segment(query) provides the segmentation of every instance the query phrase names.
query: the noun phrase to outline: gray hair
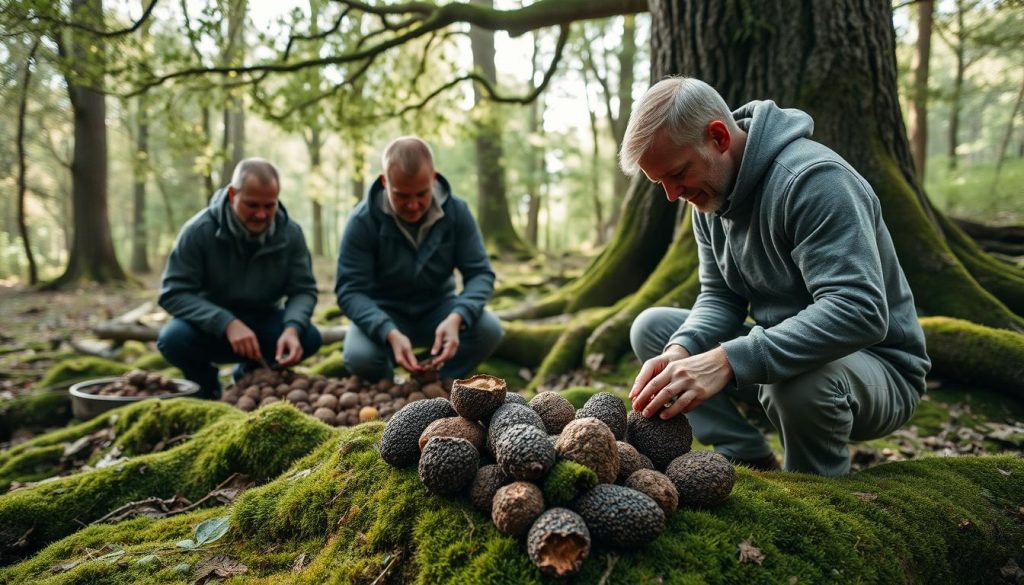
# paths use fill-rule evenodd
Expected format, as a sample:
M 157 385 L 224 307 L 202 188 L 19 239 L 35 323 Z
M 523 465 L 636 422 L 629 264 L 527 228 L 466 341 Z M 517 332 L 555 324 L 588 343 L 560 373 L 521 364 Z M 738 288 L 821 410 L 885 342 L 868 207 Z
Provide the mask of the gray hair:
M 674 144 L 681 147 L 702 145 L 707 124 L 715 120 L 721 120 L 732 133 L 738 132 L 738 127 L 727 104 L 718 92 L 708 84 L 695 78 L 681 77 L 669 77 L 650 87 L 642 97 L 635 103 L 627 125 L 619 155 L 620 168 L 628 175 L 635 175 L 639 170 L 638 161 L 647 151 L 661 130 L 666 128 Z
M 251 176 L 255 177 L 262 185 L 268 185 L 272 182 L 276 183 L 280 189 L 280 184 L 278 172 L 275 166 L 267 160 L 256 157 L 242 159 L 235 167 L 232 176 L 230 184 L 236 191 L 241 190 L 246 180 Z
M 409 176 L 415 175 L 419 171 L 423 164 L 427 164 L 433 169 L 433 154 L 426 142 L 416 136 L 404 136 L 392 140 L 384 149 L 381 160 L 382 170 L 386 178 L 393 167 L 397 167 L 402 174 Z

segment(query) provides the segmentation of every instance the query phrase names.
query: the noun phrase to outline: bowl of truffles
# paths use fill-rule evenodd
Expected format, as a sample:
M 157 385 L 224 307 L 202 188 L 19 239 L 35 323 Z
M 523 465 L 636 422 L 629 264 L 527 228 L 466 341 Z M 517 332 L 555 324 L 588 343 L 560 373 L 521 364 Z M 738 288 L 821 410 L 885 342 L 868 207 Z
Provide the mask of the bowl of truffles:
M 168 378 L 158 373 L 139 370 L 133 370 L 119 377 L 88 380 L 72 385 L 69 390 L 71 397 L 73 415 L 80 420 L 90 419 L 108 410 L 150 398 L 158 398 L 163 399 L 195 395 L 200 389 L 198 385 L 188 380 Z

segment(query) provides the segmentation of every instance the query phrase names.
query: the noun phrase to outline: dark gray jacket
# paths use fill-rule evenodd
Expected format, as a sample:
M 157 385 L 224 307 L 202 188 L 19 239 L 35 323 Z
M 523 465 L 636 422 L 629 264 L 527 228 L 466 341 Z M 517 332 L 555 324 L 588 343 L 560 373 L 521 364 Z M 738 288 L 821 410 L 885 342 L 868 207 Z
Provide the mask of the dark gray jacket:
M 335 289 L 340 308 L 366 335 L 384 344 L 388 333 L 396 326 L 389 313 L 413 319 L 428 312 L 444 300 L 455 298 L 454 312 L 460 313 L 466 327 L 473 326 L 493 292 L 495 277 L 485 250 L 478 226 L 464 201 L 450 194 L 450 187 L 446 179 L 438 173 L 437 184 L 447 195 L 441 207 L 445 215 L 431 226 L 417 249 L 400 230 L 394 217 L 384 213 L 380 200 L 387 195 L 379 178 L 370 188 L 366 198 L 356 206 L 347 223 L 339 250 Z M 456 297 L 454 273 L 456 269 L 461 273 L 464 290 Z
M 925 392 L 925 377 L 930 365 L 911 290 L 901 268 L 877 198 L 868 182 L 834 151 L 808 138 L 814 128 L 810 116 L 796 109 L 780 109 L 771 101 L 752 102 L 733 113 L 737 121 L 749 134 L 734 189 L 720 212 L 709 215 L 693 211 L 692 219 L 699 252 L 701 290 L 690 315 L 669 342 L 682 344 L 693 355 L 723 345 L 739 385 L 782 381 L 864 348 L 890 364 L 919 392 Z M 756 324 L 748 335 L 735 337 L 748 312 Z
M 274 229 L 264 243 L 244 242 L 228 228 L 228 214 L 233 213 L 227 200 L 226 187 L 214 193 L 208 207 L 191 218 L 183 227 L 169 257 L 162 279 L 159 304 L 173 316 L 185 320 L 206 333 L 220 337 L 236 313 L 252 312 L 280 306 L 285 298 L 284 326 L 295 326 L 301 334 L 308 325 L 317 299 L 317 285 L 312 271 L 310 254 L 300 226 L 290 219 L 283 205 L 279 203 L 274 222 Z

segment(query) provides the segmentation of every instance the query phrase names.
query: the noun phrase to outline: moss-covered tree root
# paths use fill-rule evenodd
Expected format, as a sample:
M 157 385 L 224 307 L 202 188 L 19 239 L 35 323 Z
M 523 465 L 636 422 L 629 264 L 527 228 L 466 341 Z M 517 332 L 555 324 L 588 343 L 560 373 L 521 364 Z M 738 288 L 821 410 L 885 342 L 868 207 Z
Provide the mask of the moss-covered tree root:
M 383 424 L 372 423 L 336 432 L 311 454 L 295 462 L 291 470 L 264 486 L 248 490 L 233 506 L 160 520 L 136 519 L 118 525 L 86 527 L 0 573 L 0 583 L 177 583 L 195 580 L 194 569 L 174 570 L 182 562 L 193 564 L 213 552 L 227 554 L 248 566 L 247 583 L 458 583 L 462 584 L 549 583 L 530 562 L 522 544 L 497 532 L 491 523 L 462 499 L 441 499 L 431 495 L 418 481 L 415 469 L 395 469 L 381 462 L 376 447 Z M 614 552 L 597 547 L 574 582 L 736 583 L 881 583 L 998 582 L 1001 567 L 1024 563 L 1024 528 L 1018 509 L 1024 499 L 1024 461 L 1014 457 L 939 458 L 888 464 L 838 480 L 784 473 L 759 474 L 740 468 L 735 489 L 723 506 L 709 511 L 680 510 L 671 518 L 666 532 L 643 550 Z M 231 530 L 214 551 L 190 552 L 175 548 L 174 542 L 190 537 L 198 521 L 215 516 L 231 515 Z M 127 548 L 121 563 L 90 560 L 56 576 L 50 568 L 80 558 L 109 542 Z M 763 552 L 763 562 L 741 561 L 738 545 L 745 542 Z M 157 560 L 149 563 L 136 562 L 156 550 Z M 15 493 L 0 497 L 4 507 Z M 91 488 L 82 485 L 79 494 L 91 494 Z
M 981 386 L 1024 399 L 1024 335 L 1000 329 L 996 329 L 957 319 L 942 317 L 929 317 L 920 320 L 926 336 L 927 348 L 933 364 L 932 373 L 941 377 L 970 383 L 975 386 Z
M 18 462 L 34 458 L 60 458 L 62 444 L 112 424 L 123 454 L 148 453 L 160 439 L 194 432 L 192 438 L 164 451 L 134 456 L 123 462 L 23 488 L 0 496 L 0 561 L 28 554 L 49 542 L 62 538 L 125 503 L 152 497 L 168 498 L 178 493 L 193 501 L 203 496 L 235 472 L 244 473 L 260 483 L 274 477 L 326 440 L 332 429 L 286 404 L 276 404 L 247 415 L 224 404 L 187 399 L 162 401 L 153 400 L 118 409 L 79 426 L 38 437 L 8 457 L 3 469 L 14 474 L 25 467 Z

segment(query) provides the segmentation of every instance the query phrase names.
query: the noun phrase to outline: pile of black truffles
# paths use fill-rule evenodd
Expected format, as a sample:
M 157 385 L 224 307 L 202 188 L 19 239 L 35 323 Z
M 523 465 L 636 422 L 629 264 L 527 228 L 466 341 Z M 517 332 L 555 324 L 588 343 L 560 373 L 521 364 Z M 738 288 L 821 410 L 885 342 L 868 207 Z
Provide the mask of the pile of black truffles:
M 678 505 L 700 508 L 714 507 L 729 497 L 735 478 L 735 470 L 723 456 L 709 451 L 690 451 L 693 433 L 686 417 L 681 414 L 667 421 L 629 413 L 621 399 L 608 392 L 596 393 L 578 410 L 558 392 L 542 392 L 529 401 L 507 390 L 504 380 L 488 375 L 479 375 L 454 381 L 449 398 L 438 397 L 407 403 L 389 421 L 381 439 L 380 452 L 385 461 L 395 467 L 417 466 L 419 479 L 435 495 L 450 497 L 468 497 L 474 506 L 490 517 L 499 532 L 524 539 L 529 557 L 545 574 L 561 577 L 579 572 L 593 544 L 621 550 L 633 550 L 658 537 Z

